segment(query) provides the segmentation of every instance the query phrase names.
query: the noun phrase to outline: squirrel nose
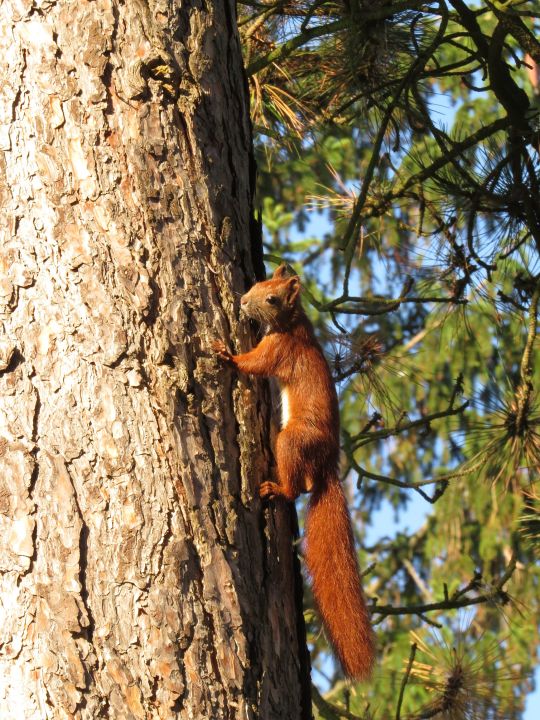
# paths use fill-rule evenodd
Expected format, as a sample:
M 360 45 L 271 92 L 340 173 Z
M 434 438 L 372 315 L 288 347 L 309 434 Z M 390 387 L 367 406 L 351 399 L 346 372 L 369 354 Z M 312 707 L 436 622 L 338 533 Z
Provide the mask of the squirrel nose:
M 243 295 L 240 300 L 241 307 L 245 308 L 247 306 L 248 300 L 246 295 Z

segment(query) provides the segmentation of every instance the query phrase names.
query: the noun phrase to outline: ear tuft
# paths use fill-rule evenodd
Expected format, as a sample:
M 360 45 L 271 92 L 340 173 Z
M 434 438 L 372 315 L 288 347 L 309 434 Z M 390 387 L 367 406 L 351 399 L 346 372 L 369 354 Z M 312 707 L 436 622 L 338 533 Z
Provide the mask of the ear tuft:
M 278 267 L 274 272 L 273 277 L 273 279 L 281 279 L 287 277 L 287 267 L 286 263 L 281 263 Z

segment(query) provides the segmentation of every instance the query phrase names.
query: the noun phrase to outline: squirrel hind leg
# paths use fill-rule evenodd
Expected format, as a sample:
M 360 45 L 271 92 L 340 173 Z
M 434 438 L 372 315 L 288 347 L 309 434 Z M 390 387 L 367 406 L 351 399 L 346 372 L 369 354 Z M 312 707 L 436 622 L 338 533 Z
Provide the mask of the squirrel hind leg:
M 305 433 L 292 422 L 277 435 L 275 450 L 276 470 L 280 494 L 290 500 L 294 500 L 303 492 L 308 491 L 308 467 L 309 463 L 305 447 Z

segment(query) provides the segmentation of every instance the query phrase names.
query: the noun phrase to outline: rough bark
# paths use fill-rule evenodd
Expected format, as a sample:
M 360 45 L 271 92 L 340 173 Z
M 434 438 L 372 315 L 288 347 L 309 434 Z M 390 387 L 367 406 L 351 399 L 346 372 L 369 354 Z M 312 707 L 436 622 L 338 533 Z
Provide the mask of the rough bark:
M 291 518 L 284 507 L 263 511 L 257 495 L 258 482 L 268 474 L 268 412 L 259 386 L 220 367 L 208 349 L 212 338 L 229 338 L 237 351 L 248 341 L 237 324 L 238 296 L 253 276 L 250 231 L 251 184 L 249 118 L 232 0 L 80 0 L 5 0 L 0 5 L 0 51 L 4 60 L 0 99 L 0 521 L 0 718 L 294 718 L 310 716 L 302 686 L 305 670 L 295 598 L 297 575 L 291 550 Z

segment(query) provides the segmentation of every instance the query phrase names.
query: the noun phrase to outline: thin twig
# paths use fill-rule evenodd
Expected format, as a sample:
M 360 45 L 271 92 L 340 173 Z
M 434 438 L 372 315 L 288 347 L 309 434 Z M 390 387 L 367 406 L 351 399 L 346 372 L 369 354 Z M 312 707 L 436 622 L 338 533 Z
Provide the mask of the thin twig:
M 339 720 L 339 718 L 344 718 L 347 720 L 361 720 L 363 719 L 343 708 L 331 703 L 324 699 L 318 689 L 313 684 L 311 690 L 311 695 L 313 703 L 321 715 L 319 716 L 325 720 Z
M 409 679 L 414 661 L 415 656 L 418 644 L 414 643 L 411 645 L 411 649 L 407 667 L 401 684 L 398 700 L 396 711 L 396 720 L 400 720 L 401 716 L 401 710 L 405 689 Z
M 538 309 L 540 298 L 540 276 L 537 280 L 537 285 L 532 297 L 529 312 L 529 318 L 527 339 L 522 358 L 520 368 L 520 373 L 521 381 L 516 393 L 517 401 L 516 426 L 516 433 L 521 434 L 529 406 L 531 396 L 533 387 L 532 378 L 532 350 L 537 331 L 537 321 Z
M 442 610 L 452 610 L 492 601 L 501 596 L 504 586 L 512 576 L 517 564 L 517 557 L 514 552 L 505 571 L 489 592 L 485 592 L 475 597 L 467 597 L 466 593 L 477 588 L 481 576 L 477 573 L 470 582 L 462 589 L 457 589 L 449 599 L 447 595 L 443 601 L 428 603 L 411 606 L 382 606 L 374 602 L 370 607 L 371 613 L 382 616 L 376 620 L 376 625 L 385 617 L 392 615 L 416 615 L 420 616 L 426 613 Z

